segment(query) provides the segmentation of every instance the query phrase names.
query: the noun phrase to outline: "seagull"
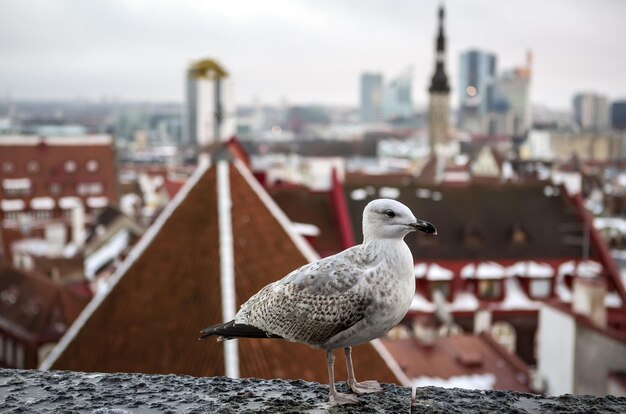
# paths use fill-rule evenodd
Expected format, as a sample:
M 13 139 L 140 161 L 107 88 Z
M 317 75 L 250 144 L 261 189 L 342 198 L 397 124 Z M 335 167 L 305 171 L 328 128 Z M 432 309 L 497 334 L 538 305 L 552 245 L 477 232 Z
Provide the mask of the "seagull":
M 201 339 L 216 335 L 218 341 L 239 338 L 278 338 L 301 343 L 326 351 L 329 379 L 329 401 L 331 405 L 353 404 L 359 402 L 355 395 L 336 392 L 334 378 L 334 350 L 343 348 L 348 371 L 348 387 L 357 394 L 383 391 L 378 381 L 356 382 L 351 355 L 352 347 L 381 337 L 402 320 L 408 310 L 415 293 L 414 263 L 411 251 L 403 239 L 409 232 L 418 231 L 436 235 L 437 231 L 433 224 L 416 218 L 408 207 L 393 199 L 376 199 L 367 204 L 363 213 L 363 243 L 347 249 L 339 253 L 302 266 L 279 280 L 266 286 L 244 303 L 232 321 L 208 327 L 201 331 Z

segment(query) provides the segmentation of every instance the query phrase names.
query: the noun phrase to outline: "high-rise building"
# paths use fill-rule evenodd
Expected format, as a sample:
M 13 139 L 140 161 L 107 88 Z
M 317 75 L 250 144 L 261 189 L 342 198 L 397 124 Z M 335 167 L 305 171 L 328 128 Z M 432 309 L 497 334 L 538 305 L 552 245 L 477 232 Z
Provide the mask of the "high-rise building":
M 410 68 L 391 80 L 386 86 L 384 92 L 384 115 L 386 119 L 408 118 L 413 114 L 412 91 L 412 71 Z
M 437 148 L 448 144 L 449 137 L 448 130 L 449 95 L 450 89 L 447 76 L 445 70 L 445 51 L 444 16 L 444 8 L 440 5 L 439 12 L 439 30 L 436 42 L 436 66 L 429 90 L 429 138 L 431 154 L 435 155 Z
M 528 52 L 526 65 L 508 70 L 498 76 L 496 55 L 475 50 L 470 50 L 461 55 L 460 69 L 459 112 L 459 128 L 470 133 L 493 135 L 506 135 L 521 136 L 527 131 L 531 124 L 530 85 L 531 77 L 532 52 Z
M 365 73 L 361 75 L 360 94 L 360 106 L 361 122 L 377 122 L 383 120 L 383 107 L 384 103 L 383 86 L 383 76 L 378 73 Z
M 481 127 L 482 119 L 491 108 L 493 104 L 495 96 L 496 78 L 496 68 L 497 60 L 494 54 L 477 50 L 470 50 L 461 54 L 460 61 L 459 86 L 459 120 L 458 124 L 460 128 L 466 131 L 476 133 L 481 132 Z
M 215 60 L 205 59 L 193 63 L 187 70 L 187 98 L 185 131 L 183 144 L 195 147 L 203 147 L 230 138 L 236 132 L 235 112 L 234 103 L 229 92 L 228 74 Z
M 616 101 L 612 103 L 611 116 L 611 125 L 613 129 L 622 130 L 626 130 L 626 99 L 621 101 Z
M 609 125 L 609 102 L 607 97 L 593 93 L 579 93 L 573 98 L 574 120 L 582 130 L 589 131 L 600 131 L 608 129 Z
M 496 88 L 496 96 L 493 101 L 488 122 L 487 134 L 500 134 L 518 136 L 524 135 L 531 125 L 531 110 L 530 91 L 532 56 L 532 52 L 528 51 L 526 66 L 519 67 L 506 71 L 497 79 Z M 502 113 L 505 116 L 497 116 Z

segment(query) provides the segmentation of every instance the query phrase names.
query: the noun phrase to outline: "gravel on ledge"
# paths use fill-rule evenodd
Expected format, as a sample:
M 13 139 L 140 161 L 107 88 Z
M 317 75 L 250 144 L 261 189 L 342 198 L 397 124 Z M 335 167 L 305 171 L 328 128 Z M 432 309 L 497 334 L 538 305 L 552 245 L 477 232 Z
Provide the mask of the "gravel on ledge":
M 383 383 L 383 393 L 359 395 L 359 405 L 330 407 L 327 401 L 328 386 L 299 380 L 232 379 L 221 377 L 199 378 L 175 375 L 112 374 L 0 369 L 0 413 L 92 413 L 97 414 L 160 413 L 290 413 L 484 413 L 622 413 L 626 412 L 626 398 L 563 395 L 556 398 L 504 391 L 482 391 L 426 387 L 417 389 L 415 402 L 411 404 L 411 389 Z M 339 391 L 348 392 L 344 382 L 338 384 Z

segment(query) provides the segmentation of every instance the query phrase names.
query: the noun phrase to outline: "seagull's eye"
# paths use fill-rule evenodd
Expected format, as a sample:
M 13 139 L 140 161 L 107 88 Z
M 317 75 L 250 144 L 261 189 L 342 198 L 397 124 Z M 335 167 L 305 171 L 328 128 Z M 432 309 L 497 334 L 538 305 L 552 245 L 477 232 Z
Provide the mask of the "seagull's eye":
M 386 216 L 391 218 L 394 217 L 395 217 L 395 213 L 391 210 L 386 210 L 385 213 Z

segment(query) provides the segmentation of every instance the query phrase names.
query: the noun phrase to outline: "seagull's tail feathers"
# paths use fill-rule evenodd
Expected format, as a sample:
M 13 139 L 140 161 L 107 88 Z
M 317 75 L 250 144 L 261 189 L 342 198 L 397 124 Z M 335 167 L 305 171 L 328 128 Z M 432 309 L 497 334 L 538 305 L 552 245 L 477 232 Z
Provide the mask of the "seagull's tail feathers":
M 201 335 L 199 339 L 204 339 L 211 336 L 216 336 L 218 341 L 220 341 L 238 338 L 273 338 L 282 339 L 281 336 L 272 334 L 264 331 L 251 325 L 237 323 L 233 320 L 229 322 L 208 327 L 200 331 Z

